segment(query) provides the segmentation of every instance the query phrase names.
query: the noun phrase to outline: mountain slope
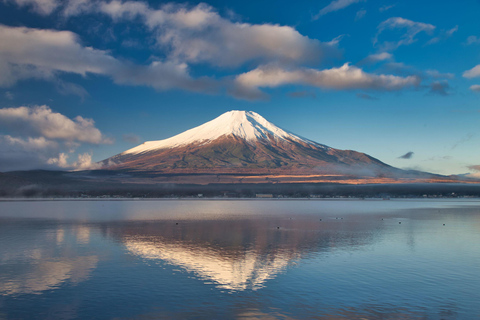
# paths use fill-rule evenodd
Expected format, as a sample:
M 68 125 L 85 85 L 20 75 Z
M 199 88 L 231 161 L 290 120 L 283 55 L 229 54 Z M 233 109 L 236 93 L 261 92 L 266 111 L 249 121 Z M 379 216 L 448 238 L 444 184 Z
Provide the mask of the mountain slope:
M 162 173 L 238 173 L 253 174 L 277 172 L 282 173 L 352 173 L 360 170 L 364 173 L 369 172 L 376 175 L 397 170 L 366 154 L 350 150 L 340 150 L 323 145 L 288 132 L 272 124 L 255 112 L 237 111 L 230 111 L 209 122 L 168 139 L 157 141 L 150 141 L 105 160 L 101 163 L 107 168 L 115 170 L 150 171 Z

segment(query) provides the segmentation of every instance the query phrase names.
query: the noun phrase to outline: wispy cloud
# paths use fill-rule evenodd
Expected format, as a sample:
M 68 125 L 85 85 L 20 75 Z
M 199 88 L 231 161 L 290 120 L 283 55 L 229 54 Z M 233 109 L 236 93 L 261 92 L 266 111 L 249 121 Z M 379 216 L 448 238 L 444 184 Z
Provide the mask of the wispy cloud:
M 405 45 L 409 45 L 417 41 L 416 37 L 418 33 L 424 32 L 428 34 L 432 34 L 436 27 L 430 24 L 419 22 L 417 22 L 399 17 L 392 17 L 382 22 L 377 28 L 377 33 L 374 39 L 374 45 L 380 46 L 384 50 L 388 51 L 397 49 L 400 46 Z M 379 36 L 387 30 L 394 30 L 396 29 L 404 30 L 404 33 L 401 35 L 399 40 L 393 41 L 379 41 Z
M 367 12 L 365 9 L 360 9 L 362 10 L 357 11 L 355 18 L 355 21 L 357 21 L 365 17 L 365 16 Z
M 131 133 L 127 134 L 123 134 L 122 136 L 122 140 L 129 143 L 135 144 L 139 144 L 141 141 L 140 135 L 139 137 L 138 135 Z
M 60 4 L 60 0 L 4 0 L 4 2 L 11 3 L 13 3 L 20 7 L 25 7 L 29 8 L 33 11 L 41 15 L 48 15 L 55 11 Z
M 437 43 L 441 41 L 443 41 L 449 38 L 457 31 L 458 31 L 458 25 L 453 28 L 448 30 L 442 30 L 439 35 L 429 40 L 426 44 L 427 45 L 429 45 Z
M 379 99 L 375 97 L 365 93 L 358 93 L 356 94 L 357 98 L 368 100 L 377 100 Z
M 327 14 L 331 12 L 335 12 L 336 11 L 341 10 L 353 4 L 361 2 L 365 2 L 367 0 L 334 0 L 329 4 L 318 12 L 319 13 L 314 16 L 314 20 L 318 19 L 322 16 Z
M 294 98 L 303 98 L 305 97 L 316 98 L 316 94 L 313 92 L 305 90 L 301 91 L 299 91 L 289 92 L 287 95 Z
M 452 150 L 456 148 L 460 145 L 471 140 L 474 136 L 474 134 L 472 133 L 468 133 L 468 134 L 457 141 L 453 144 L 451 148 Z
M 479 44 L 480 44 L 480 37 L 478 37 L 474 35 L 470 36 L 469 36 L 466 41 L 466 45 Z
M 394 4 L 390 5 L 385 5 L 380 7 L 379 10 L 380 12 L 384 12 L 389 10 L 395 7 L 396 5 L 397 4 Z

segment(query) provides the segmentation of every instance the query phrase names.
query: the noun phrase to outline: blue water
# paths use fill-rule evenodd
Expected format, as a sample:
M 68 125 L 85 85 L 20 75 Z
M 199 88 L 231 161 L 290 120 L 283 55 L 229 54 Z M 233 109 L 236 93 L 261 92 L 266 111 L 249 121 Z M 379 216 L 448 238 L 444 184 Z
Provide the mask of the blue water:
M 480 200 L 392 200 L 388 201 L 350 200 L 261 200 L 65 201 L 0 201 L 0 319 L 480 319 Z

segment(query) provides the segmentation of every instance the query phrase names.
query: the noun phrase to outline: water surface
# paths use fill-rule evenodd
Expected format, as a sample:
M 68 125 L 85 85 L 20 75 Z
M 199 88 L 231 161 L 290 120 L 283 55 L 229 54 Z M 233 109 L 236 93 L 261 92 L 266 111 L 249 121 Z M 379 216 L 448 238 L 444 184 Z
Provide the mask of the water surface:
M 0 319 L 199 319 L 480 319 L 480 201 L 464 200 L 317 201 L 311 200 L 234 200 L 102 201 L 0 201 Z

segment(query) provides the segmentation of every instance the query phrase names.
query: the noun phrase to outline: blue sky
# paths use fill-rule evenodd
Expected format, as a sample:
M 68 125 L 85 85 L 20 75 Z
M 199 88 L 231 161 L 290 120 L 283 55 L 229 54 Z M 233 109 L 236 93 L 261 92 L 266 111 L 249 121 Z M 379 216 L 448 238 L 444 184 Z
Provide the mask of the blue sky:
M 444 174 L 480 174 L 480 25 L 478 21 L 480 1 L 467 1 L 454 5 L 449 1 L 375 1 L 371 0 L 299 1 L 224 1 L 186 2 L 86 0 L 2 0 L 0 4 L 0 149 L 0 171 L 40 168 L 84 168 L 145 141 L 164 139 L 210 120 L 224 112 L 236 109 L 256 111 L 274 124 L 300 135 L 335 148 L 356 150 L 367 153 L 391 165 Z

